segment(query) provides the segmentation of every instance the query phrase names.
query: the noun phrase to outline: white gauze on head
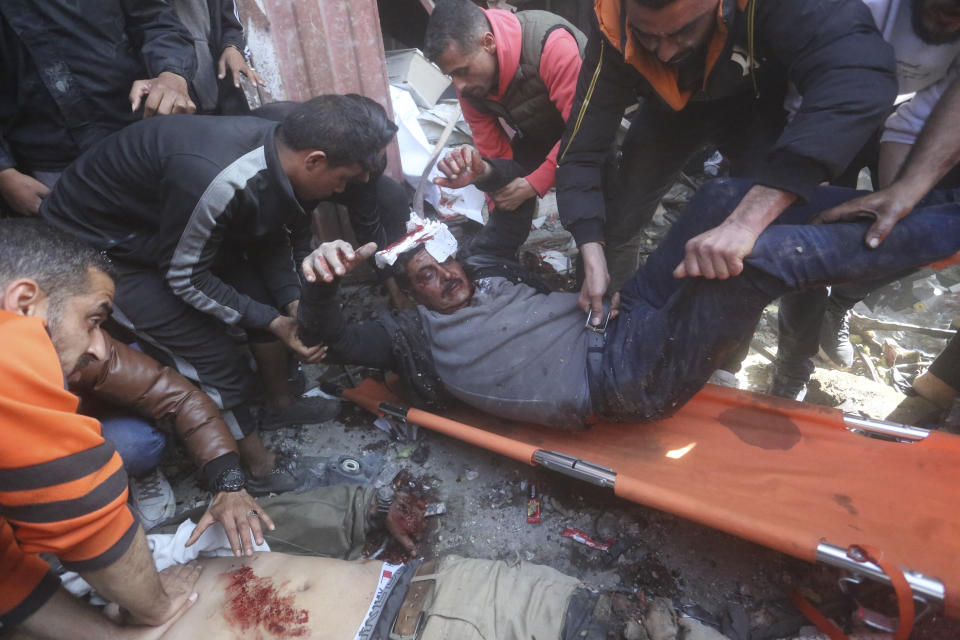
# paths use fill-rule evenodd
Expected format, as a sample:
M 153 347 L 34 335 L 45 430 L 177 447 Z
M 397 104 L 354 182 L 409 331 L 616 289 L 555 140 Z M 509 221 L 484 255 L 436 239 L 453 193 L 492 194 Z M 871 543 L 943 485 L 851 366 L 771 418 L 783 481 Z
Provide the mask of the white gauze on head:
M 439 263 L 446 261 L 449 257 L 455 254 L 458 248 L 458 242 L 443 222 L 422 218 L 412 211 L 406 224 L 407 234 L 386 248 L 376 253 L 375 258 L 376 266 L 381 269 L 394 265 L 400 255 L 420 245 Z

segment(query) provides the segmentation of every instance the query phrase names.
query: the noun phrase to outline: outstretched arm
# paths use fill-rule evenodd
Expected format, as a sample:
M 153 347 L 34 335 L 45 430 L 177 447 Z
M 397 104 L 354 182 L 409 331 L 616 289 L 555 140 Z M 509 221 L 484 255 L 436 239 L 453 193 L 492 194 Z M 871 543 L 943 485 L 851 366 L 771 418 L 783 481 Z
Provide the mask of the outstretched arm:
M 323 244 L 303 260 L 301 267 L 306 282 L 297 313 L 298 336 L 307 345 L 325 344 L 328 349 L 328 361 L 345 364 L 354 364 L 383 369 L 395 368 L 390 335 L 375 321 L 354 322 L 348 323 L 344 317 L 338 294 L 340 276 L 344 276 L 370 257 L 376 249 L 376 245 L 371 242 L 355 250 L 343 239 Z

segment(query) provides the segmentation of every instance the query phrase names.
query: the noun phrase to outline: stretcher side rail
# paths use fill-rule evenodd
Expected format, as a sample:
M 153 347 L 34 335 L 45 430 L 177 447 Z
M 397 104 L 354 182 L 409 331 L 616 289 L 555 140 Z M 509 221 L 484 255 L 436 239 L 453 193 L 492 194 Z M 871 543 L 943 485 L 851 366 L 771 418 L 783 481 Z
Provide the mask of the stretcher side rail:
M 868 560 L 857 560 L 850 557 L 847 549 L 822 541 L 817 548 L 817 560 L 825 564 L 846 570 L 852 573 L 863 575 L 873 580 L 887 584 L 892 584 L 890 579 L 880 566 Z M 901 567 L 905 577 L 915 596 L 934 600 L 936 604 L 942 607 L 946 596 L 944 585 L 935 578 Z
M 875 435 L 888 437 L 899 441 L 910 442 L 922 440 L 928 437 L 931 432 L 927 429 L 860 417 L 844 413 L 843 420 L 847 429 L 854 432 L 862 431 Z
M 521 457 L 511 456 L 526 463 L 544 467 L 562 474 L 600 487 L 614 489 L 618 478 L 617 471 L 585 459 L 543 448 L 535 448 Z M 868 559 L 860 557 L 843 547 L 821 540 L 816 549 L 816 561 L 844 570 L 855 576 L 862 576 L 878 582 L 890 585 L 892 581 L 881 567 Z M 843 425 L 848 431 L 906 443 L 922 441 L 930 435 L 930 430 L 843 414 Z M 946 600 L 946 588 L 940 580 L 902 566 L 901 570 L 915 598 L 929 605 L 943 608 Z M 392 415 L 398 418 L 410 420 L 411 409 L 401 404 L 357 395 L 355 391 L 334 385 L 328 385 L 329 392 L 350 399 L 375 413 Z M 478 431 L 476 427 L 460 425 L 472 431 Z

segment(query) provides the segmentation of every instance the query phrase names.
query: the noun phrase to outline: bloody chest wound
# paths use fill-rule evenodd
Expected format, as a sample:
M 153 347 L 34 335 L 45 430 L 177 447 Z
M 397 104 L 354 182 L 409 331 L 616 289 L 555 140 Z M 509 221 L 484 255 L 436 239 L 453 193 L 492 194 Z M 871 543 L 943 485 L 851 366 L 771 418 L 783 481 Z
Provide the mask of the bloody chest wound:
M 309 611 L 294 607 L 295 593 L 284 593 L 282 584 L 279 589 L 270 578 L 256 576 L 251 567 L 243 566 L 225 574 L 227 605 L 224 615 L 228 622 L 238 631 L 250 631 L 265 632 L 275 639 L 301 638 L 309 636 Z

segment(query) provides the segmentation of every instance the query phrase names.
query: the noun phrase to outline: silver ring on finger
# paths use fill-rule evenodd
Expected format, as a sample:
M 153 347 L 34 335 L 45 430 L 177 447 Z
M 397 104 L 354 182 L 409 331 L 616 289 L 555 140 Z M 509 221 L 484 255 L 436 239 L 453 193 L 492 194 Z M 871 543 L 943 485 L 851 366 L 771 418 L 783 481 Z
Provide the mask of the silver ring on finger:
M 253 509 L 248 511 L 247 515 L 248 519 L 250 517 L 259 517 L 261 513 L 257 510 Z

